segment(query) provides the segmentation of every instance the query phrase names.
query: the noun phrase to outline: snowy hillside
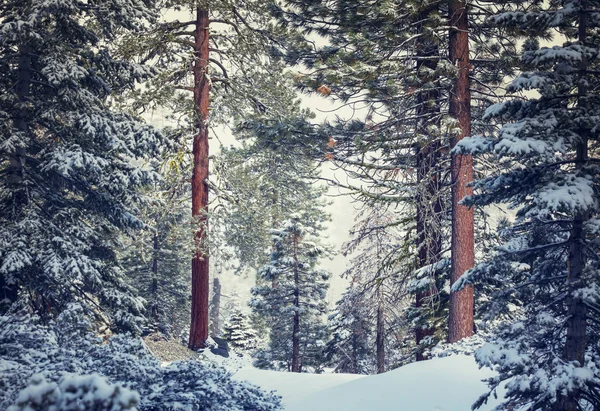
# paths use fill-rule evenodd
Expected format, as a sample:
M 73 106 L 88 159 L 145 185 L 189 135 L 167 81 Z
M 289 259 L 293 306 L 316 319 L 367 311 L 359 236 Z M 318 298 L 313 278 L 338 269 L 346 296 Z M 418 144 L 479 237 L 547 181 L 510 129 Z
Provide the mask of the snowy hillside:
M 244 368 L 235 373 L 234 378 L 250 381 L 266 390 L 275 390 L 282 396 L 286 411 L 333 411 L 337 410 L 352 411 L 466 411 L 471 409 L 471 405 L 486 391 L 486 385 L 480 380 L 494 375 L 490 369 L 479 369 L 472 357 L 457 355 L 408 365 L 383 374 L 368 376 L 363 376 L 344 374 L 324 374 L 320 375 L 285 373 Z M 480 410 L 489 411 L 500 402 L 493 399 Z

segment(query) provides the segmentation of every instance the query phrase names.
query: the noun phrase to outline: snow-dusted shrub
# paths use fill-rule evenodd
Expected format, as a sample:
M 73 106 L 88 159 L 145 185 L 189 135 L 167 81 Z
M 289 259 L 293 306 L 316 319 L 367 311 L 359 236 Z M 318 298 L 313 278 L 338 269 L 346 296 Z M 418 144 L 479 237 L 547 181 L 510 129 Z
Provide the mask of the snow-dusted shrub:
M 213 411 L 258 410 L 272 411 L 280 409 L 280 398 L 271 393 L 265 393 L 250 384 L 231 380 L 229 372 L 220 367 L 195 361 L 175 362 L 165 367 L 145 349 L 141 340 L 124 335 L 117 335 L 104 342 L 89 330 L 89 325 L 85 320 L 81 308 L 73 306 L 59 317 L 56 322 L 46 326 L 39 323 L 35 318 L 23 313 L 0 317 L 0 409 L 48 409 L 123 410 L 136 408 L 142 410 L 168 410 L 177 409 Z M 75 404 L 83 404 L 81 408 L 71 408 Z
M 104 377 L 97 374 L 85 375 L 67 374 L 63 375 L 58 383 L 48 381 L 42 376 L 38 374 L 33 376 L 29 385 L 19 393 L 14 405 L 8 408 L 8 411 L 23 411 L 38 410 L 59 411 L 84 410 L 88 411 L 125 410 L 135 409 L 135 405 L 139 402 L 139 395 L 135 392 L 118 385 L 109 384 Z
M 485 333 L 481 332 L 470 337 L 464 338 L 454 343 L 440 342 L 425 353 L 427 357 L 431 358 L 434 357 L 445 357 L 453 355 L 465 355 L 470 356 L 475 354 L 477 350 L 483 346 L 491 336 Z

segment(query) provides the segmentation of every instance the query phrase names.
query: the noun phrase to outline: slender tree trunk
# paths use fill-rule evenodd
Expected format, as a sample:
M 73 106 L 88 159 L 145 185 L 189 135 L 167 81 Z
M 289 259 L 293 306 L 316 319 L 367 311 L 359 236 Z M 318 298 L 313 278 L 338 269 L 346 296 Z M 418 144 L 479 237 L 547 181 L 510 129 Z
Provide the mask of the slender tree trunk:
M 155 230 L 153 238 L 153 252 L 152 275 L 152 283 L 150 292 L 152 297 L 151 318 L 153 319 L 155 331 L 158 326 L 159 319 L 158 318 L 158 267 L 159 245 L 159 241 L 158 232 Z
M 190 334 L 188 346 L 193 350 L 204 348 L 208 337 L 209 321 L 209 261 L 205 242 L 208 230 L 207 214 L 208 210 L 208 183 L 209 171 L 208 118 L 210 83 L 208 76 L 209 52 L 209 11 L 198 8 L 196 12 L 195 41 L 195 61 L 193 69 L 194 81 L 194 100 L 198 133 L 194 136 L 193 147 L 192 202 L 192 215 L 200 225 L 195 234 L 196 248 L 195 254 L 192 260 L 192 298 Z
M 353 374 L 357 374 L 359 373 L 358 368 L 358 345 L 360 341 L 361 336 L 359 336 L 355 329 L 353 332 L 352 341 L 352 346 L 351 362 L 351 373 Z
M 472 195 L 472 189 L 468 184 L 472 183 L 473 176 L 472 155 L 454 154 L 451 161 L 452 175 L 452 230 L 451 253 L 452 260 L 451 277 L 451 284 L 458 280 L 465 271 L 473 267 L 474 263 L 474 210 L 458 203 L 466 196 Z M 449 39 L 449 56 L 451 61 L 456 67 L 458 71 L 454 87 L 451 93 L 449 110 L 451 116 L 457 120 L 461 131 L 459 135 L 452 138 L 451 147 L 455 146 L 457 142 L 471 134 L 469 75 L 470 68 L 467 5 L 465 0 L 449 0 L 449 9 L 450 28 Z M 449 330 L 449 342 L 455 342 L 466 337 L 473 335 L 474 321 L 474 292 L 472 287 L 468 286 L 462 290 L 450 295 Z
M 431 283 L 427 290 L 416 294 L 416 307 L 423 309 L 428 308 L 433 313 L 433 300 L 438 292 L 436 285 L 437 273 L 437 265 L 441 257 L 442 247 L 441 225 L 439 221 L 441 210 L 439 170 L 435 169 L 439 160 L 440 146 L 439 141 L 434 141 L 420 150 L 417 156 L 418 162 L 418 173 L 420 193 L 417 204 L 417 236 L 419 244 L 418 255 L 420 268 L 430 266 L 429 275 Z M 417 346 L 421 344 L 425 338 L 433 336 L 436 330 L 431 324 L 426 327 L 416 329 L 415 333 Z M 416 361 L 422 361 L 427 359 L 423 352 L 423 347 L 417 347 Z
M 9 158 L 9 172 L 7 176 L 7 184 L 13 192 L 12 207 L 13 220 L 17 220 L 22 211 L 23 207 L 27 205 L 28 201 L 28 196 L 26 188 L 23 184 L 25 154 L 26 156 L 25 148 L 19 146 Z M 17 70 L 17 81 L 15 89 L 18 98 L 21 103 L 26 102 L 30 94 L 32 63 L 32 53 L 30 47 L 26 44 L 19 47 L 19 58 Z M 18 284 L 15 278 L 7 279 L 4 275 L 0 274 L 0 302 L 4 302 L 0 307 L 0 313 L 2 313 L 16 301 L 18 297 Z M 14 120 L 14 125 L 17 130 L 25 136 L 29 135 L 29 129 L 27 117 L 29 112 L 23 103 L 23 108 L 19 110 L 17 116 Z
M 435 268 L 441 256 L 442 243 L 441 228 L 439 221 L 441 211 L 439 167 L 440 153 L 440 141 L 435 137 L 424 143 L 417 145 L 417 179 L 418 191 L 416 207 L 417 221 L 417 234 L 419 267 L 433 266 L 430 276 L 433 282 L 429 289 L 416 294 L 416 308 L 424 308 L 432 304 L 432 300 L 438 292 L 435 284 L 436 276 Z M 417 116 L 422 119 L 417 126 L 417 133 L 427 137 L 427 126 L 432 123 L 439 124 L 439 105 L 440 93 L 436 89 L 419 92 L 417 96 Z M 439 45 L 433 40 L 422 36 L 417 45 L 417 73 L 424 69 L 435 70 L 438 62 L 434 57 L 439 56 Z M 435 330 L 432 326 L 416 328 L 415 333 L 417 347 L 426 337 L 434 335 Z M 433 5 L 422 11 L 419 15 L 419 32 L 424 33 L 423 25 L 434 11 L 437 11 L 438 5 Z M 417 361 L 425 360 L 423 349 L 419 346 L 416 356 Z
M 293 323 L 292 346 L 292 372 L 300 372 L 300 342 L 299 335 L 300 331 L 299 312 L 299 289 L 300 285 L 299 272 L 298 249 L 298 236 L 294 235 L 293 239 L 294 277 L 294 308 Z
M 213 283 L 213 296 L 211 304 L 211 318 L 212 316 L 211 336 L 216 337 L 219 335 L 220 325 L 220 308 L 221 290 L 221 286 L 220 282 L 218 278 L 214 278 Z
M 566 325 L 566 340 L 563 355 L 563 359 L 568 362 L 578 361 L 580 367 L 584 366 L 587 341 L 586 320 L 587 308 L 582 298 L 576 295 L 577 290 L 584 287 L 583 272 L 587 263 L 584 224 L 589 218 L 589 212 L 579 212 L 575 215 L 570 235 L 570 244 L 568 258 L 568 270 L 567 287 L 570 295 L 567 302 L 569 315 Z M 588 130 L 583 128 L 579 131 L 580 139 L 576 147 L 576 165 L 579 171 L 585 166 L 588 159 Z M 587 104 L 586 100 L 588 92 L 586 71 L 588 63 L 584 55 L 580 64 L 581 77 L 578 86 L 578 107 L 584 112 Z M 578 404 L 580 395 L 576 392 L 569 392 L 567 396 L 563 396 L 558 399 L 556 410 L 567 411 L 575 411 L 579 410 Z M 582 1 L 580 5 L 578 35 L 579 42 L 583 47 L 587 40 L 587 25 L 586 2 Z
M 378 295 L 378 305 L 377 309 L 376 330 L 376 347 L 377 369 L 377 373 L 381 373 L 385 372 L 385 347 L 384 343 L 385 339 L 385 316 L 383 300 L 383 289 L 380 284 L 377 291 Z

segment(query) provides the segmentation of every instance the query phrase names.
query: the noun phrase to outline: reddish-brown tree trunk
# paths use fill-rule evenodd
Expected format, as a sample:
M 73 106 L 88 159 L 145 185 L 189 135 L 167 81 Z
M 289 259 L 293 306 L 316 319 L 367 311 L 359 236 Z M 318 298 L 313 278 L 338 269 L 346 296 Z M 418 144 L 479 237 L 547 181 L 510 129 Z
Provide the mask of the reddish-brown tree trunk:
M 568 362 L 578 361 L 580 367 L 584 366 L 587 343 L 587 307 L 577 290 L 585 286 L 582 279 L 583 272 L 587 263 L 584 224 L 589 218 L 589 212 L 578 212 L 575 216 L 570 235 L 570 245 L 568 257 L 568 273 L 567 284 L 570 295 L 568 302 L 568 319 L 566 323 L 567 332 L 563 355 L 563 359 Z M 581 76 L 578 87 L 578 107 L 582 110 L 586 110 L 586 100 L 588 92 L 588 83 L 586 74 L 588 63 L 585 55 L 580 63 Z M 581 138 L 576 147 L 576 165 L 578 169 L 583 168 L 588 160 L 588 129 L 582 128 L 579 133 Z M 559 398 L 554 409 L 564 411 L 576 411 L 580 409 L 578 405 L 580 394 L 576 392 L 571 392 Z M 578 40 L 581 45 L 585 45 L 587 38 L 587 25 L 586 2 L 582 1 L 579 15 Z
M 195 43 L 194 50 L 195 60 L 193 68 L 194 84 L 194 102 L 196 110 L 196 119 L 198 131 L 194 137 L 193 146 L 192 203 L 192 215 L 199 225 L 195 234 L 196 248 L 195 254 L 192 260 L 192 296 L 190 334 L 188 346 L 193 350 L 204 348 L 208 337 L 209 325 L 209 261 L 205 241 L 208 230 L 207 212 L 208 208 L 209 149 L 208 140 L 208 124 L 210 81 L 208 77 L 209 51 L 209 18 L 208 11 L 198 8 L 196 12 Z
M 472 188 L 467 185 L 472 182 L 473 176 L 472 155 L 454 154 L 451 161 L 452 175 L 452 229 L 451 252 L 452 263 L 451 274 L 451 284 L 458 280 L 465 272 L 474 266 L 474 210 L 458 203 L 466 196 L 472 195 Z M 452 138 L 451 144 L 453 148 L 459 140 L 471 134 L 469 75 L 470 64 L 469 56 L 468 18 L 466 0 L 449 0 L 449 11 L 450 28 L 449 37 L 449 55 L 451 62 L 457 67 L 457 75 L 454 87 L 451 93 L 449 111 L 451 116 L 457 120 L 461 131 L 459 135 Z M 449 342 L 455 342 L 473 334 L 474 322 L 473 316 L 474 294 L 472 286 L 468 286 L 462 290 L 450 295 L 449 330 Z
M 430 274 L 432 282 L 436 280 L 435 267 L 441 257 L 442 245 L 441 227 L 439 220 L 442 207 L 440 197 L 439 161 L 440 141 L 435 137 L 417 145 L 416 161 L 417 165 L 417 182 L 418 190 L 416 206 L 416 220 L 419 269 L 430 265 L 434 268 Z M 431 124 L 439 124 L 439 106 L 440 92 L 434 88 L 418 92 L 416 100 L 419 122 L 416 132 L 424 137 L 428 135 L 427 126 Z M 417 58 L 416 69 L 419 74 L 423 69 L 430 70 L 435 70 L 438 62 L 435 58 L 439 53 L 439 48 L 436 41 L 423 36 L 417 42 Z M 415 337 L 418 348 L 416 358 L 418 362 L 426 359 L 423 353 L 423 348 L 419 346 L 425 338 L 435 334 L 435 329 L 431 326 L 416 328 Z M 424 308 L 432 304 L 432 300 L 438 292 L 434 282 L 429 289 L 416 293 L 416 308 Z M 438 8 L 438 4 L 428 7 L 419 14 L 419 22 L 418 30 L 422 35 L 425 31 L 424 24 Z
M 295 308 L 293 317 L 292 350 L 292 372 L 300 372 L 300 332 L 299 309 L 299 289 L 300 285 L 299 272 L 298 249 L 298 243 L 299 239 L 295 234 L 293 238 L 294 255 L 293 253 L 294 263 L 294 308 Z

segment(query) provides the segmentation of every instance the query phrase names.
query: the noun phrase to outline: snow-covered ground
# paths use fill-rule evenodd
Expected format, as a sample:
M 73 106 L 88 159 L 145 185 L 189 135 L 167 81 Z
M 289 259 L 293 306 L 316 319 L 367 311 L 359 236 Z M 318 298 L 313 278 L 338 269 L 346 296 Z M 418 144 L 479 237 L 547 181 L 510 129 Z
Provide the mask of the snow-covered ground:
M 472 356 L 456 355 L 411 364 L 383 374 L 368 376 L 341 374 L 299 374 L 260 370 L 248 367 L 240 368 L 233 377 L 240 380 L 246 380 L 267 390 L 275 390 L 282 397 L 287 411 L 469 411 L 473 402 L 486 392 L 486 384 L 480 380 L 494 375 L 490 369 L 479 369 Z M 493 398 L 479 410 L 489 411 L 501 402 Z M 499 397 L 503 397 L 503 392 L 499 392 Z

